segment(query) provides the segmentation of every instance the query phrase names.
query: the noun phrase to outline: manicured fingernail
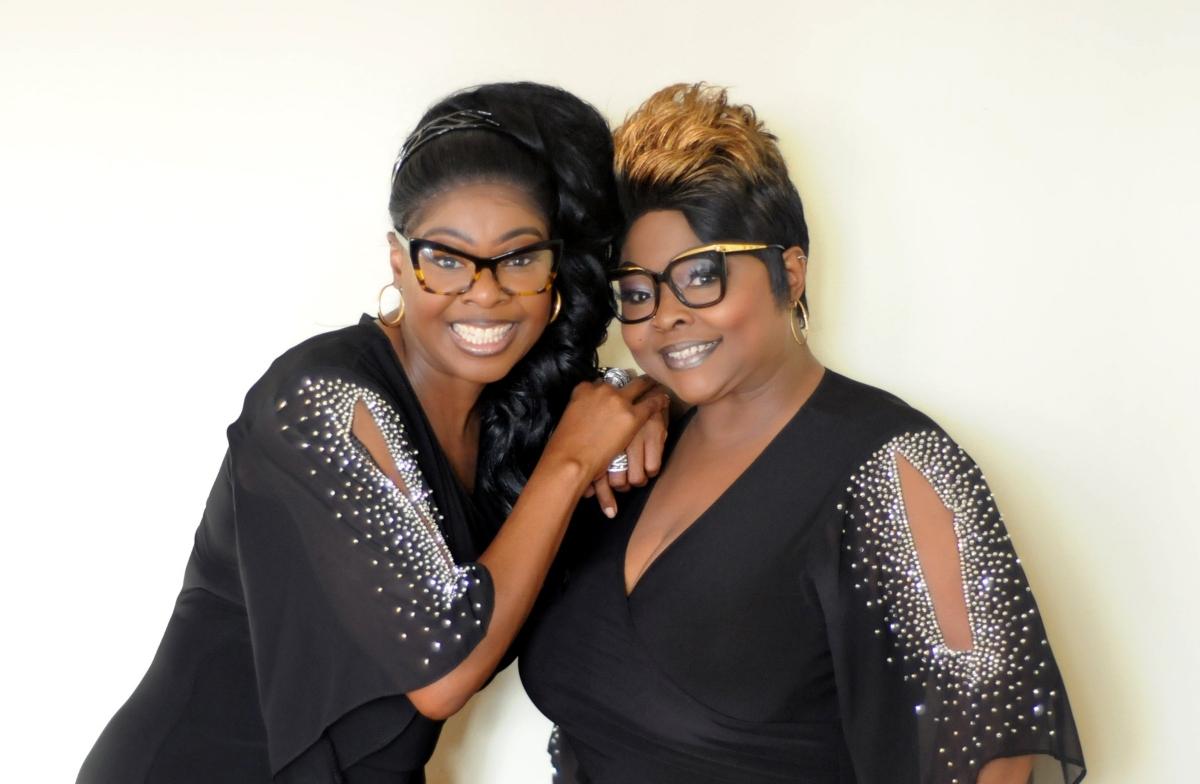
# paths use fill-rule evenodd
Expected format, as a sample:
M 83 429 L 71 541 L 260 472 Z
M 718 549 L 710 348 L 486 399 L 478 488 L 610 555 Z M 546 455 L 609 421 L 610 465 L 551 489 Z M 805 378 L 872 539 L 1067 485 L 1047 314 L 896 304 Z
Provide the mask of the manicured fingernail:
M 614 507 L 608 506 L 610 507 L 604 507 L 603 510 L 606 516 L 611 519 L 615 517 L 616 511 Z

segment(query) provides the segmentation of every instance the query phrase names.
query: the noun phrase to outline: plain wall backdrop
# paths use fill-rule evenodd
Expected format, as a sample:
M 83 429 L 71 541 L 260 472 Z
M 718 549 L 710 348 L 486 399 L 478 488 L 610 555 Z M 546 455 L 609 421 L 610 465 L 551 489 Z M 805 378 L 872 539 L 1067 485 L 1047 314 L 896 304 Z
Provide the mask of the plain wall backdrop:
M 485 81 L 529 79 L 558 83 L 593 102 L 614 122 L 660 85 L 701 79 L 731 87 L 734 100 L 752 103 L 779 137 L 810 216 L 813 345 L 828 366 L 899 394 L 940 421 L 986 469 L 1043 610 L 1079 721 L 1094 784 L 1191 781 L 1197 720 L 1197 476 L 1197 350 L 1200 15 L 1196 2 L 814 2 L 343 2 L 0 2 L 0 312 L 3 340 L 2 662 L 5 781 L 70 781 L 97 734 L 143 675 L 169 616 L 201 510 L 245 391 L 276 355 L 308 335 L 355 321 L 388 278 L 385 238 L 388 176 L 397 147 L 425 107 L 451 89 Z M 511 670 L 448 727 L 430 782 L 547 782 L 546 722 L 527 702 Z

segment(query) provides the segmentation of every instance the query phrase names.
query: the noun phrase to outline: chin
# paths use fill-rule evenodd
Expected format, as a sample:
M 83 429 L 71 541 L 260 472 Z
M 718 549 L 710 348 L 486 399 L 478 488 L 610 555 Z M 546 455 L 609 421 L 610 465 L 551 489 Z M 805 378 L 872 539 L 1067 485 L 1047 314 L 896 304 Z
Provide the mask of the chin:
M 511 346 L 506 350 L 490 356 L 473 356 L 452 345 L 449 349 L 452 362 L 448 363 L 456 376 L 475 383 L 490 384 L 497 382 L 508 376 L 528 351 L 528 348 L 522 349 L 516 346 Z
M 505 357 L 494 357 L 481 360 L 469 360 L 457 363 L 455 374 L 464 379 L 475 383 L 486 384 L 496 383 L 509 375 L 519 360 L 515 360 Z
M 711 390 L 707 387 L 700 388 L 694 385 L 682 384 L 672 388 L 672 390 L 679 399 L 689 407 L 700 406 L 704 405 L 713 401 L 715 397 Z
M 670 389 L 675 396 L 689 407 L 703 405 L 712 401 L 717 397 L 722 385 L 720 380 L 709 374 L 699 372 L 695 369 L 686 371 L 673 371 L 661 366 L 658 373 L 651 374 L 655 379 Z

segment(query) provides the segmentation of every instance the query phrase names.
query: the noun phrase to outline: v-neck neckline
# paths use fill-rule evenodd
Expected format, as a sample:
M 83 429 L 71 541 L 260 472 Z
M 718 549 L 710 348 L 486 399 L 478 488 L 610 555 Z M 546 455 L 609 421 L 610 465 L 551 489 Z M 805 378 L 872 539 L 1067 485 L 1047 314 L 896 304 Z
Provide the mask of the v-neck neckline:
M 620 553 L 618 568 L 620 586 L 626 602 L 632 601 L 647 578 L 663 560 L 678 548 L 679 544 L 703 523 L 713 511 L 726 501 L 764 459 L 766 455 L 774 450 L 788 431 L 795 427 L 812 402 L 826 386 L 826 381 L 834 374 L 827 368 L 822 368 L 822 375 L 810 394 L 765 445 L 721 493 L 699 513 L 645 565 L 631 588 L 628 584 L 625 577 L 629 543 L 657 484 L 657 477 L 650 483 L 635 504 L 629 508 L 632 523 L 628 526 Z M 686 429 L 691 424 L 698 409 L 693 408 L 686 414 L 663 462 L 663 472 L 667 468 L 671 455 Z

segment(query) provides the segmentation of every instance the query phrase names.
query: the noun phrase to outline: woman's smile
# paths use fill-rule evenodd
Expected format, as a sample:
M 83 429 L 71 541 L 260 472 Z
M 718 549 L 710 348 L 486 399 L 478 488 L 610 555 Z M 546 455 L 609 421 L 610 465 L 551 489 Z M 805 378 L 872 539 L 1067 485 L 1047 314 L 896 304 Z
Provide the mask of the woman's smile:
M 717 348 L 723 340 L 719 338 L 711 341 L 687 341 L 674 343 L 662 348 L 658 352 L 669 369 L 675 371 L 695 368 L 702 364 Z
M 474 356 L 490 356 L 498 354 L 506 350 L 515 337 L 517 324 L 513 321 L 481 320 L 451 322 L 450 332 L 454 339 L 455 344 L 465 352 Z

